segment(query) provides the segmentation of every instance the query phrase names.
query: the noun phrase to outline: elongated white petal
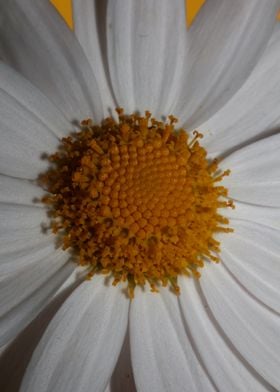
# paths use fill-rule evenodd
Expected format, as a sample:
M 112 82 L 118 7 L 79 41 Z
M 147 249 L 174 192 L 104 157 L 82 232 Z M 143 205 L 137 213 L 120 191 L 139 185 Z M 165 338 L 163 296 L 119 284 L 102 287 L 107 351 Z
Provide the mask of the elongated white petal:
M 2 174 L 24 178 L 36 178 L 39 173 L 47 167 L 47 161 L 42 159 L 42 154 L 54 152 L 58 143 L 57 135 L 62 135 L 71 129 L 71 124 L 65 120 L 63 116 L 40 91 L 6 65 L 0 62 L 0 134 L 1 138 L 0 151 L 0 171 Z
M 125 108 L 128 113 L 133 112 L 136 108 L 133 80 L 134 73 L 133 66 L 133 22 L 132 18 L 133 10 L 133 2 L 129 2 L 125 1 L 121 2 L 117 1 L 108 2 L 108 9 L 106 17 L 106 28 L 108 51 L 108 61 L 110 72 L 110 77 L 117 103 L 121 107 Z
M 113 98 L 108 65 L 108 61 L 106 57 L 106 49 L 107 45 L 106 38 L 106 25 L 105 21 L 106 9 L 106 2 L 91 0 L 73 0 L 73 12 L 74 28 L 75 34 L 84 50 L 85 53 L 89 61 L 95 76 L 102 99 L 106 115 L 109 110 L 115 110 L 116 104 Z
M 248 221 L 254 223 L 280 231 L 280 209 L 278 208 L 258 206 L 250 204 L 235 202 L 235 209 L 233 210 L 229 209 L 223 210 L 223 215 L 229 218 L 233 223 L 237 220 Z
M 23 206 L 12 204 L 4 203 L 0 203 L 0 229 L 1 237 L 7 241 L 11 240 L 12 242 L 16 238 L 13 238 L 13 234 L 22 233 L 22 238 L 26 238 L 26 234 L 29 229 L 32 233 L 32 229 L 37 230 L 38 238 L 42 232 L 41 226 L 46 220 L 47 217 L 44 209 L 28 206 Z M 20 236 L 16 239 L 19 241 Z M 3 242 L 3 248 L 5 245 Z
M 6 274 L 11 273 L 18 269 L 29 265 L 36 261 L 37 257 L 42 253 L 48 252 L 52 252 L 54 247 L 54 236 L 40 232 L 40 226 L 27 228 L 16 230 L 13 228 L 7 228 L 5 234 L 1 227 L 0 252 L 1 273 Z
M 21 205 L 37 207 L 42 206 L 39 202 L 40 198 L 42 197 L 44 193 L 42 189 L 37 185 L 25 180 L 21 179 L 14 178 L 6 176 L 0 174 L 0 203 L 2 202 L 7 203 L 11 203 Z
M 0 203 L 0 264 L 1 273 L 9 273 L 13 271 L 17 268 L 21 268 L 33 262 L 32 252 L 41 254 L 41 250 L 49 252 L 54 250 L 54 236 L 47 233 L 43 232 L 41 225 L 46 221 L 46 214 L 44 210 L 45 209 L 28 206 L 23 206 L 15 204 Z
M 135 2 L 111 0 L 108 4 L 107 23 L 108 57 L 111 78 L 118 104 L 125 107 L 126 111 L 148 109 L 157 115 L 175 114 L 186 126 L 191 128 L 203 122 L 228 101 L 244 82 L 254 67 L 271 35 L 274 23 L 277 2 L 273 0 L 267 2 L 251 0 L 245 2 L 241 0 L 232 2 L 217 0 L 207 1 L 192 27 L 187 31 L 184 15 L 184 1 L 155 1 L 143 0 Z M 258 27 L 262 24 L 262 30 Z
M 280 264 L 279 260 L 280 248 L 280 231 L 264 226 L 246 221 L 239 220 L 231 221 L 231 225 L 234 229 L 234 233 L 223 237 L 221 258 L 223 262 L 236 278 L 240 284 L 260 301 L 274 310 L 280 313 Z
M 23 331 L 20 331 L 13 341 L 9 342 L 4 353 L 0 358 L 0 366 L 1 370 L 0 375 L 0 382 L 1 390 L 13 392 L 18 392 L 26 369 L 31 358 L 32 354 L 40 340 L 49 323 L 65 300 L 82 281 L 78 276 L 74 283 L 58 295 L 56 293 L 53 299 L 52 297 L 47 304 L 34 319 L 28 325 Z M 66 282 L 70 279 L 66 276 Z M 58 271 L 58 275 L 60 275 L 61 271 Z M 2 352 L 4 345 L 0 350 Z M 70 276 L 74 275 L 73 271 Z M 57 280 L 55 276 L 53 280 Z
M 11 176 L 23 178 L 33 179 L 37 177 L 40 172 L 46 169 L 47 165 L 47 161 L 42 159 L 43 154 L 52 152 L 56 149 L 58 142 L 57 138 L 42 124 L 38 118 L 25 108 L 12 97 L 7 94 L 0 93 L 0 135 L 1 139 L 0 150 L 0 173 Z
M 41 225 L 46 218 L 45 209 L 15 204 L 0 203 L 0 273 L 1 277 L 0 288 L 1 293 L 0 320 L 0 345 L 5 344 L 32 320 L 57 290 L 73 269 L 73 265 L 65 265 L 70 256 L 65 252 L 56 253 L 54 237 L 43 233 Z
M 120 352 L 127 327 L 128 311 L 129 302 L 120 290 L 113 287 L 104 285 L 104 277 L 96 277 L 91 281 L 87 281 L 80 285 L 62 306 L 46 331 L 33 356 L 22 384 L 21 391 L 35 392 L 42 392 L 49 391 L 53 392 L 65 390 L 76 392 L 93 390 L 97 392 L 104 390 L 112 373 Z M 65 362 L 65 358 L 70 359 Z
M 280 52 L 280 26 L 277 24 L 270 41 L 265 51 L 257 65 L 247 80 L 242 87 L 227 104 L 205 123 L 200 126 L 200 130 L 204 133 L 205 137 L 202 141 L 212 155 L 218 155 L 227 153 L 241 146 L 245 143 L 247 144 L 257 138 L 262 137 L 279 129 L 280 125 L 280 85 L 279 74 Z
M 37 316 L 53 297 L 59 288 L 71 273 L 75 267 L 75 263 L 69 262 L 65 264 L 51 276 L 44 283 L 41 287 L 16 306 L 14 307 L 0 319 L 0 346 L 5 344 L 17 335 L 21 331 Z
M 61 250 L 57 250 L 49 254 L 26 267 L 17 269 L 15 272 L 4 275 L 1 276 L 0 283 L 0 295 L 1 299 L 0 310 L 0 318 L 2 317 L 12 309 L 34 293 L 36 290 L 40 289 L 49 278 L 53 275 L 68 261 L 70 257 L 68 253 Z
M 237 354 L 249 364 L 256 376 L 273 387 L 278 390 L 280 386 L 278 374 L 280 365 L 280 343 L 279 338 L 280 316 L 256 300 L 253 296 L 249 295 L 246 289 L 238 283 L 223 265 L 218 266 L 211 264 L 204 269 L 200 282 L 205 302 L 219 326 Z
M 187 49 L 184 54 L 186 66 L 182 67 L 180 75 L 177 80 L 177 91 L 179 88 L 179 95 L 171 109 L 181 119 L 186 119 L 185 126 L 189 129 L 201 124 L 223 106 L 236 92 L 243 84 L 258 61 L 265 47 L 271 36 L 276 20 L 275 15 L 279 5 L 277 1 L 266 2 L 253 0 L 245 1 L 210 0 L 206 2 L 189 32 Z
M 0 252 L 0 274 L 2 277 L 17 273 L 22 273 L 20 272 L 39 263 L 44 259 L 51 261 L 52 256 L 54 255 L 56 250 L 55 237 L 52 235 L 45 235 L 46 238 L 42 238 L 41 241 L 34 242 L 29 239 L 29 246 L 21 248 L 15 248 L 15 249 L 11 246 L 7 248 L 5 252 Z M 10 230 L 10 236 L 13 237 L 13 232 Z M 15 241 L 17 237 L 15 235 L 14 240 Z
M 280 148 L 280 134 L 272 136 L 249 145 L 233 153 L 223 160 L 220 166 L 222 169 L 227 167 L 231 169 L 231 175 L 224 178 L 223 185 L 228 188 L 230 197 L 234 199 L 252 204 L 274 207 L 280 207 L 280 156 L 279 152 Z
M 35 118 L 38 123 L 38 133 L 42 132 L 41 127 L 44 126 L 48 133 L 52 133 L 58 137 L 61 137 L 69 134 L 73 126 L 64 116 L 57 106 L 56 106 L 36 87 L 12 68 L 3 62 L 0 62 L 0 94 L 3 94 L 4 99 L 8 96 L 14 100 L 19 106 L 27 112 L 30 112 L 30 116 Z M 28 128 L 23 124 L 22 124 L 23 128 Z
M 0 0 L 0 33 L 1 37 L 0 46 L 1 57 L 39 88 L 64 114 L 69 121 L 79 121 L 86 117 L 93 117 L 99 122 L 103 117 L 103 110 L 97 84 L 91 69 L 83 52 L 74 35 L 68 28 L 49 1 L 40 0 L 35 2 L 31 0 L 14 0 L 6 1 Z
M 233 348 L 227 339 L 209 310 L 207 305 L 203 299 L 200 288 L 195 280 L 182 277 L 179 281 L 181 292 L 179 299 L 186 327 L 196 349 L 197 354 L 200 358 L 201 363 L 203 363 L 217 390 L 230 392 L 241 391 L 267 391 L 267 385 L 256 377 L 253 370 L 248 367 Z
M 143 293 L 137 290 L 135 297 L 131 305 L 130 320 L 131 351 L 134 374 L 137 390 L 142 391 L 167 391 L 182 392 L 188 385 L 188 391 L 214 391 L 215 389 L 211 379 L 209 379 L 196 354 L 184 326 L 176 296 L 165 289 L 159 295 L 152 293 Z

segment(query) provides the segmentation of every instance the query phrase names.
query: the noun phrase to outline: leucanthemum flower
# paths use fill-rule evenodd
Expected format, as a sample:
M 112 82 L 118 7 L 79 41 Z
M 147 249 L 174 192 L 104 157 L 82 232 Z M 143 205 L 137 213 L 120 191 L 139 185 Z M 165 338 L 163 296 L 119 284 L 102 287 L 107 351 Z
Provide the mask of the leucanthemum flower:
M 277 1 L 207 1 L 194 25 L 187 32 L 182 1 L 113 1 L 74 0 L 75 37 L 47 1 L 1 0 L 0 5 L 0 75 L 0 126 L 1 136 L 0 153 L 1 274 L 0 341 L 2 346 L 8 345 L 3 355 L 1 376 L 2 390 L 17 390 L 20 378 L 31 357 L 20 389 L 27 392 L 98 391 L 275 391 L 279 389 L 280 272 L 279 251 L 280 186 L 279 175 L 279 71 L 280 35 L 279 26 L 274 26 Z M 216 234 L 215 239 L 221 243 L 220 264 L 206 262 L 199 280 L 179 275 L 178 282 L 181 292 L 179 296 L 162 287 L 157 295 L 136 285 L 132 302 L 124 293 L 121 284 L 112 287 L 99 273 L 88 281 L 83 269 L 73 262 L 68 252 L 56 247 L 55 235 L 42 229 L 42 222 L 46 222 L 46 206 L 34 202 L 41 199 L 45 192 L 35 183 L 39 175 L 49 168 L 42 155 L 56 152 L 60 139 L 76 130 L 81 121 L 91 117 L 97 125 L 106 117 L 113 116 L 115 107 L 122 107 L 127 114 L 149 110 L 158 120 L 171 114 L 181 121 L 175 127 L 202 132 L 205 137 L 199 141 L 207 151 L 209 159 L 222 158 L 220 172 L 231 169 L 231 175 L 222 179 L 222 185 L 234 200 L 235 209 L 226 208 L 222 210 L 235 232 L 228 234 Z

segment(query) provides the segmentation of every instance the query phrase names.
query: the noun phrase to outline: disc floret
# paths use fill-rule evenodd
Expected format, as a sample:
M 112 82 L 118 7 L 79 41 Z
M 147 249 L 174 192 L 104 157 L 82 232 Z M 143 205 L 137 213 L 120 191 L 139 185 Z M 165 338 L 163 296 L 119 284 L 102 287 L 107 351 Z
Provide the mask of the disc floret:
M 63 239 L 63 248 L 74 250 L 81 265 L 87 265 L 91 268 L 89 276 L 99 272 L 112 275 L 114 286 L 121 281 L 127 281 L 130 296 L 133 296 L 134 286 L 150 283 L 152 291 L 156 291 L 159 285 L 170 285 L 178 293 L 177 277 L 182 274 L 200 276 L 198 269 L 203 267 L 205 258 L 218 262 L 219 243 L 214 237 L 215 233 L 232 231 L 227 225 L 229 220 L 218 213 L 218 209 L 224 207 L 232 207 L 232 203 L 226 200 L 227 191 L 222 185 L 217 185 L 229 171 L 217 174 L 218 161 L 207 161 L 205 149 L 198 143 L 202 135 L 195 131 L 191 140 L 183 129 L 175 131 L 176 118 L 170 115 L 167 122 L 157 121 L 147 111 L 143 117 L 137 114 L 125 115 L 122 109 L 118 109 L 118 121 L 108 117 L 100 125 L 96 125 L 90 120 L 86 120 L 81 123 L 81 131 L 63 139 L 59 151 L 48 158 L 52 165 L 45 175 L 40 176 L 40 181 L 49 193 L 43 200 L 49 207 L 52 222 L 51 226 L 54 233 L 60 233 Z

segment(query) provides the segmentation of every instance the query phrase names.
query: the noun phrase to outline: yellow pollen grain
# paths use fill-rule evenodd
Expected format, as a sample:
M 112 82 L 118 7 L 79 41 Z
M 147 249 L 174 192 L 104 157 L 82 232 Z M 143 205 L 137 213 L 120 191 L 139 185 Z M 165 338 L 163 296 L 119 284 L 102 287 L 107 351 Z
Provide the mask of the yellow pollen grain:
M 152 291 L 158 291 L 158 285 L 169 285 L 177 295 L 180 291 L 177 282 L 178 275 L 192 275 L 199 278 L 199 268 L 203 267 L 205 258 L 216 262 L 220 244 L 214 238 L 215 233 L 232 231 L 228 226 L 228 219 L 220 215 L 217 209 L 233 207 L 233 203 L 226 200 L 228 190 L 217 184 L 230 172 L 218 173 L 218 161 L 209 162 L 206 157 L 206 150 L 198 143 L 202 135 L 195 131 L 191 140 L 185 130 L 175 131 L 177 119 L 170 115 L 168 122 L 164 123 L 153 118 L 148 111 L 143 117 L 137 114 L 125 115 L 122 109 L 117 109 L 118 121 L 108 117 L 100 125 L 96 125 L 90 120 L 84 120 L 81 124 L 81 131 L 73 135 L 63 139 L 59 151 L 48 158 L 52 166 L 46 173 L 40 176 L 40 182 L 49 193 L 42 200 L 48 205 L 53 233 L 60 233 L 63 249 L 71 248 L 77 256 L 80 264 L 91 266 L 90 277 L 99 272 L 109 274 L 113 277 L 113 285 L 127 280 L 129 296 L 133 296 L 135 286 L 149 283 Z

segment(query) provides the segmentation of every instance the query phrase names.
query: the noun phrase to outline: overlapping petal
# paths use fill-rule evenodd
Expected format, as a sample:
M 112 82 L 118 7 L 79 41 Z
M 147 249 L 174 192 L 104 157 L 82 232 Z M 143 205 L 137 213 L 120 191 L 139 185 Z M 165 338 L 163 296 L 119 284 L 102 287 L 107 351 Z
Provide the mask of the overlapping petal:
M 189 334 L 192 338 L 201 362 L 206 368 L 216 387 L 216 390 L 221 391 L 225 390 L 229 392 L 242 391 L 267 391 L 267 384 L 259 379 L 256 375 L 254 369 L 250 368 L 241 357 L 231 342 L 227 339 L 219 325 L 211 313 L 207 303 L 204 299 L 198 282 L 193 279 L 187 279 L 183 277 L 180 280 L 181 294 L 179 298 L 180 306 L 186 326 Z
M 280 351 L 279 330 L 280 326 L 280 319 L 279 315 L 268 308 L 258 301 L 251 294 L 250 296 L 246 290 L 229 272 L 222 264 L 218 267 L 212 264 L 205 269 L 200 280 L 201 287 L 205 302 L 208 306 L 214 318 L 226 337 L 232 344 L 236 352 L 245 362 L 249 364 L 256 377 L 259 377 L 262 384 L 265 384 L 268 390 L 274 387 L 277 391 L 280 387 L 278 373 L 280 362 L 280 358 L 278 354 Z
M 224 178 L 223 184 L 228 188 L 230 196 L 236 200 L 252 204 L 274 207 L 280 207 L 280 178 L 279 174 L 280 160 L 280 133 L 249 145 L 229 155 L 220 165 L 221 169 L 227 168 L 231 168 L 231 175 Z
M 59 392 L 64 389 L 66 384 L 69 392 L 83 391 L 104 391 L 113 371 L 121 349 L 127 326 L 129 302 L 121 291 L 112 286 L 104 286 L 104 276 L 82 283 L 66 301 L 53 319 L 34 353 L 23 382 L 21 391 Z
M 204 133 L 205 137 L 202 141 L 211 155 L 224 155 L 243 146 L 252 142 L 258 138 L 271 134 L 279 132 L 280 128 L 280 82 L 279 78 L 280 62 L 280 28 L 279 23 L 275 27 L 274 32 L 265 51 L 257 65 L 247 80 L 242 87 L 227 104 L 205 123 L 200 126 L 200 130 Z
M 184 1 L 136 1 L 108 1 L 108 9 L 106 18 L 108 59 L 110 70 L 110 76 L 118 104 L 125 107 L 127 111 L 150 109 L 156 116 L 166 115 L 171 113 L 179 117 L 186 127 L 191 128 L 205 121 L 229 100 L 235 92 L 239 89 L 253 69 L 272 33 L 277 3 L 276 1 L 230 1 L 211 0 L 206 2 L 193 26 L 187 32 L 184 15 Z
M 71 125 L 46 97 L 36 88 L 5 64 L 0 63 L 0 134 L 1 138 L 0 151 L 0 173 L 6 175 L 15 177 L 33 179 L 37 177 L 40 172 L 46 168 L 46 160 L 41 159 L 43 154 L 52 152 L 56 149 L 58 142 L 58 137 L 69 132 Z
M 0 320 L 0 344 L 1 346 L 7 343 L 12 339 L 21 331 L 37 316 L 53 297 L 63 283 L 73 271 L 75 267 L 73 263 L 65 263 L 55 273 L 48 277 L 38 290 L 36 290 L 30 295 L 3 315 Z
M 88 117 L 94 117 L 96 121 L 100 121 L 104 115 L 101 99 L 95 77 L 83 51 L 73 34 L 59 15 L 49 1 L 41 0 L 35 2 L 31 0 L 0 0 L 0 57 L 11 65 L 40 89 L 63 113 L 70 122 L 79 121 Z
M 132 302 L 130 313 L 130 325 L 131 347 L 132 362 L 137 390 L 142 391 L 170 391 L 179 392 L 183 390 L 188 386 L 188 391 L 215 391 L 215 386 L 212 381 L 208 376 L 207 371 L 196 356 L 195 349 L 190 338 L 186 332 L 179 308 L 177 298 L 174 294 L 164 289 L 159 295 L 147 292 L 143 293 L 138 289 Z
M 74 30 L 77 37 L 89 61 L 94 73 L 102 99 L 103 105 L 105 109 L 105 112 L 108 116 L 108 111 L 114 110 L 116 106 L 110 81 L 108 62 L 106 54 L 107 49 L 106 34 L 106 11 L 107 1 L 83 0 L 73 0 L 73 8 Z
M 231 221 L 231 225 L 234 229 L 234 234 L 222 239 L 222 251 L 221 255 L 222 261 L 244 288 L 260 301 L 272 309 L 280 314 L 280 264 L 279 260 L 280 248 L 280 230 L 276 230 L 272 228 L 252 222 L 237 219 Z
M 43 206 L 39 202 L 40 198 L 43 196 L 44 192 L 40 187 L 27 180 L 15 178 L 3 175 L 0 174 L 0 202 L 16 204 L 24 206 L 32 206 L 36 207 Z

